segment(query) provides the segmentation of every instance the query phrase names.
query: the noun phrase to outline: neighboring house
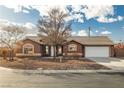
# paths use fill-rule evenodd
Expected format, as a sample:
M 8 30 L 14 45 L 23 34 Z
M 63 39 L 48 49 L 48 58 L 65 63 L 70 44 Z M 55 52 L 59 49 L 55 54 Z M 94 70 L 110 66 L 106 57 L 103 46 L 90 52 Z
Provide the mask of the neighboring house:
M 66 43 L 57 46 L 56 49 L 57 56 L 70 56 L 87 57 L 109 57 L 113 56 L 113 51 L 112 51 L 114 43 L 113 45 L 113 43 L 108 37 L 104 36 L 89 36 L 91 37 L 83 36 L 73 36 L 69 38 L 68 38 Z M 54 56 L 53 46 L 51 46 L 44 44 L 40 38 L 35 36 L 30 36 L 32 37 L 28 37 L 23 40 L 23 44 L 19 46 L 21 47 L 17 49 L 16 56 L 34 56 L 47 57 Z
M 119 43 L 114 45 L 114 49 L 115 55 L 113 56 L 118 57 L 124 57 L 124 44 L 123 43 Z

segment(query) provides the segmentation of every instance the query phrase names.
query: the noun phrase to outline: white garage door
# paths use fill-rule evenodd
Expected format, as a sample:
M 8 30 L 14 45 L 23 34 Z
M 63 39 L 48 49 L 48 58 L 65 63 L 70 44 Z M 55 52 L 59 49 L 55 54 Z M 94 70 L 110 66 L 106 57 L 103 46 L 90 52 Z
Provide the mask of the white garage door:
M 109 57 L 109 47 L 98 47 L 89 46 L 85 47 L 85 57 Z

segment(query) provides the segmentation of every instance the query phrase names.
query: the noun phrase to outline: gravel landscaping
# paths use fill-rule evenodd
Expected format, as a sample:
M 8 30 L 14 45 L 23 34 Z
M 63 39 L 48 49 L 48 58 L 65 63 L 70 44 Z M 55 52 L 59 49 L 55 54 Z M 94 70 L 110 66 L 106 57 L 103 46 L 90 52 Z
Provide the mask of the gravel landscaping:
M 16 69 L 37 69 L 52 70 L 94 70 L 105 69 L 109 70 L 111 68 L 106 67 L 95 62 L 88 59 L 83 59 L 69 60 L 65 59 L 67 60 L 63 60 L 61 63 L 58 59 L 56 61 L 52 59 L 32 59 L 22 58 L 20 59 L 16 59 L 15 61 L 11 62 L 3 60 L 2 61 L 1 63 L 0 61 L 0 66 L 3 67 L 11 68 Z

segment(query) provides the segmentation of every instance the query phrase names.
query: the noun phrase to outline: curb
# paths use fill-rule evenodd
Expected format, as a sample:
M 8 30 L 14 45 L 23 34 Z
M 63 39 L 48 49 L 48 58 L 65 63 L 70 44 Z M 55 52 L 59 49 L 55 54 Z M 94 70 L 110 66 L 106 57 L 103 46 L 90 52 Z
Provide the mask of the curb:
M 8 68 L 0 67 L 1 70 L 4 70 L 16 73 L 21 73 L 34 74 L 50 74 L 59 73 L 57 74 L 62 73 L 76 73 L 74 74 L 78 73 L 76 74 L 81 73 L 124 73 L 124 70 L 102 70 L 104 69 L 98 70 L 44 70 L 40 69 L 36 70 L 24 70 L 16 69 L 12 69 Z
M 57 73 L 55 74 L 59 73 L 57 74 L 62 73 L 76 73 L 74 74 L 78 73 L 76 74 L 81 73 L 124 73 L 124 71 L 120 70 L 19 70 L 17 71 L 18 70 L 12 72 L 18 73 L 22 73 L 35 74 L 52 74 Z

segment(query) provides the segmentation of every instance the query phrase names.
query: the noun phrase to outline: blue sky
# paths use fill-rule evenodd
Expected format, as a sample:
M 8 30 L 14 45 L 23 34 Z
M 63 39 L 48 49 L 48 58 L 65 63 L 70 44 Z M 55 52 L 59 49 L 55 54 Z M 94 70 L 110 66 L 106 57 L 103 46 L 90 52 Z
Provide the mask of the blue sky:
M 71 17 L 67 19 L 70 21 L 72 21 L 72 35 L 76 35 L 85 36 L 87 35 L 87 31 L 89 26 L 91 27 L 92 34 L 90 35 L 106 35 L 113 39 L 114 40 L 124 40 L 124 5 L 118 5 L 110 6 L 112 5 L 106 6 L 86 6 L 80 5 L 82 6 L 75 6 L 69 5 L 67 6 L 60 6 L 60 9 L 64 9 L 70 16 Z M 21 24 L 26 26 L 30 28 L 32 28 L 36 26 L 38 20 L 41 16 L 46 15 L 46 14 L 45 10 L 51 7 L 55 7 L 53 6 L 36 6 L 38 5 L 32 6 L 8 6 L 0 5 L 0 22 L 12 23 L 10 22 L 12 22 L 16 24 Z M 35 33 L 36 32 L 34 28 L 31 32 L 31 33 Z

